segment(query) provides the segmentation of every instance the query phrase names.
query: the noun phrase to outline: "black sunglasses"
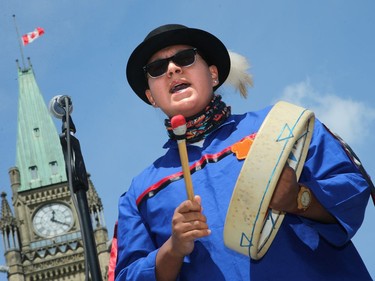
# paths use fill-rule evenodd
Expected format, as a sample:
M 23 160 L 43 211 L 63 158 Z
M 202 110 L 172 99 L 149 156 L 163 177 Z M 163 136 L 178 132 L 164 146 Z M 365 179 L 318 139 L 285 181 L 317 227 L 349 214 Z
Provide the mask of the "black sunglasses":
M 143 67 L 144 72 L 150 76 L 152 78 L 156 78 L 161 76 L 165 74 L 167 71 L 170 60 L 171 61 L 175 64 L 181 67 L 186 67 L 190 66 L 194 64 L 196 59 L 197 50 L 196 48 L 192 48 L 192 49 L 183 50 L 168 58 L 157 60 L 148 64 Z

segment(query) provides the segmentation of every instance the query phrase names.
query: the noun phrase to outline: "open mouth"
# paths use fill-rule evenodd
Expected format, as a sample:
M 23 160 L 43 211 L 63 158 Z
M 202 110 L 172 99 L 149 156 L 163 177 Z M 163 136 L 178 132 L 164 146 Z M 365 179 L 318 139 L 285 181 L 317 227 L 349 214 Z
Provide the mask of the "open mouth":
M 189 87 L 191 85 L 188 83 L 180 83 L 182 84 L 178 84 L 174 86 L 170 89 L 170 93 L 172 93 L 172 94 L 185 89 Z

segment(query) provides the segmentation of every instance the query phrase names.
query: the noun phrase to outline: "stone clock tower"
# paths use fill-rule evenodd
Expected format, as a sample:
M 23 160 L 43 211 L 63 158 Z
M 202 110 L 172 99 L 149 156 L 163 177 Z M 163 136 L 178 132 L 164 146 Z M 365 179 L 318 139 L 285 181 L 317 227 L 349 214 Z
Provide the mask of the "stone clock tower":
M 87 267 L 79 220 L 74 202 L 69 189 L 65 169 L 65 164 L 58 134 L 36 82 L 32 66 L 29 60 L 29 67 L 22 69 L 18 67 L 19 94 L 18 115 L 18 128 L 16 166 L 9 169 L 12 196 L 11 201 L 14 212 L 13 214 L 5 192 L 1 192 L 1 210 L 0 227 L 3 239 L 7 272 L 9 281 L 57 281 L 63 280 L 82 281 L 86 280 L 86 271 Z M 89 189 L 87 193 L 88 202 L 103 281 L 107 279 L 107 274 L 109 257 L 108 234 L 104 221 L 103 206 L 92 182 L 89 177 Z

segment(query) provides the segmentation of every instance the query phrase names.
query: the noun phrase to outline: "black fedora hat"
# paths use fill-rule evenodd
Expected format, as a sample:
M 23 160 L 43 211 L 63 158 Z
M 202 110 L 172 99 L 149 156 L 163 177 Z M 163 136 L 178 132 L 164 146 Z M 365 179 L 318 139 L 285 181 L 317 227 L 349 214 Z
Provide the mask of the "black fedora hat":
M 200 53 L 203 54 L 204 58 L 209 65 L 216 65 L 219 72 L 219 83 L 214 87 L 214 91 L 223 84 L 229 74 L 230 66 L 230 58 L 227 50 L 224 44 L 215 36 L 203 30 L 186 27 L 187 26 L 176 24 L 168 24 L 159 27 L 150 32 L 146 37 L 142 43 L 138 45 L 132 53 L 127 63 L 126 74 L 128 82 L 136 94 L 145 102 L 150 104 L 145 94 L 145 90 L 148 89 L 148 86 L 145 74 L 143 68 L 153 54 L 162 49 L 172 45 L 188 45 L 197 48 Z

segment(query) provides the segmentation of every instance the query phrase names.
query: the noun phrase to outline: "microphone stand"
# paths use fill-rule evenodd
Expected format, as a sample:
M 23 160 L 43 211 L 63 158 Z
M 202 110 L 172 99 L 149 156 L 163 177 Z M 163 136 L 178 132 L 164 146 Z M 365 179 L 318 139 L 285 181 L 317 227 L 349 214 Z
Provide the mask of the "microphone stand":
M 87 261 L 89 261 L 84 264 L 88 265 L 92 281 L 102 281 L 102 279 L 98 257 L 91 219 L 89 213 L 86 191 L 88 191 L 88 182 L 86 170 L 81 151 L 78 139 L 73 136 L 76 130 L 70 115 L 69 114 L 69 100 L 66 96 L 62 102 L 65 109 L 65 114 L 62 119 L 63 123 L 62 128 L 62 133 L 60 136 L 60 140 L 64 155 L 69 187 L 76 195 L 78 216 L 80 219 L 81 229 L 81 233 L 83 237 L 84 250 Z

